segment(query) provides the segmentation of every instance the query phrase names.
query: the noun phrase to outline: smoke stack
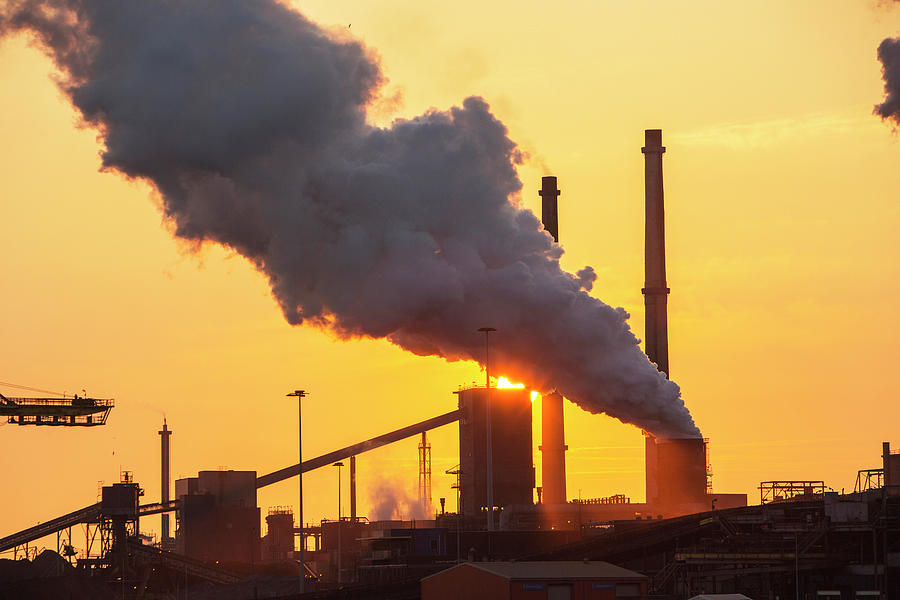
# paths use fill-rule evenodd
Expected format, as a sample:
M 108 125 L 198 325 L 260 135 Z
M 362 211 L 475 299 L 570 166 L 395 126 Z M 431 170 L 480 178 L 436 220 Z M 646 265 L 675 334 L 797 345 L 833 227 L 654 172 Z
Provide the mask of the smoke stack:
M 659 500 L 659 475 L 657 449 L 656 438 L 650 433 L 645 431 L 645 489 L 646 503 L 654 506 L 658 504 Z
M 170 456 L 169 439 L 172 433 L 167 427 L 165 416 L 164 421 L 163 429 L 158 432 L 161 438 L 161 502 L 164 504 L 169 501 L 170 462 Z M 161 541 L 165 542 L 170 539 L 169 518 L 169 514 L 164 512 L 161 516 Z
M 547 504 L 562 504 L 566 502 L 566 479 L 565 452 L 568 448 L 564 440 L 563 398 L 558 392 L 542 395 L 542 444 L 540 448 L 542 455 L 542 474 L 543 502 Z
M 656 364 L 659 371 L 669 375 L 667 336 L 667 296 L 669 292 L 665 272 L 665 247 L 664 202 L 662 175 L 662 156 L 664 152 L 661 130 L 645 130 L 645 145 L 641 150 L 645 158 L 645 287 L 641 290 L 645 297 L 645 351 L 650 361 Z M 645 489 L 647 502 L 656 505 L 660 500 L 660 491 L 657 440 L 651 433 L 645 432 Z
M 350 460 L 350 502 L 351 522 L 356 522 L 357 517 L 356 506 L 356 457 L 351 455 Z
M 666 284 L 664 206 L 662 156 L 666 149 L 661 144 L 662 136 L 661 129 L 645 130 L 645 145 L 642 149 L 645 159 L 645 287 L 641 290 L 645 297 L 645 351 L 649 359 L 656 364 L 659 371 L 669 376 L 667 328 L 667 296 L 670 291 Z
M 542 395 L 542 444 L 539 448 L 542 453 L 542 501 L 547 504 L 561 504 L 566 502 L 565 452 L 567 448 L 564 439 L 563 396 L 556 392 Z M 544 176 L 542 180 L 542 189 L 538 192 L 542 199 L 542 222 L 545 229 L 558 243 L 558 197 L 560 193 L 555 176 Z
M 545 229 L 553 237 L 554 241 L 558 242 L 558 206 L 557 199 L 561 192 L 557 187 L 557 178 L 554 176 L 544 176 L 542 179 L 542 189 L 538 192 L 542 199 L 542 222 Z

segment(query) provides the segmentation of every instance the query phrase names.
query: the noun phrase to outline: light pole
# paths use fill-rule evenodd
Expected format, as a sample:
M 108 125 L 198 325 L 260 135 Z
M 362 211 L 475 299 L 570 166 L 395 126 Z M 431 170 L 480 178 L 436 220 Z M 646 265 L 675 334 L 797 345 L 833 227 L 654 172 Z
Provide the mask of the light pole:
M 300 570 L 299 581 L 301 594 L 305 594 L 305 541 L 303 515 L 303 487 L 302 464 L 302 399 L 308 394 L 303 390 L 297 390 L 286 395 L 288 397 L 296 397 L 298 400 L 298 463 L 300 470 L 298 474 L 299 486 L 299 500 L 298 513 L 300 545 Z
M 341 545 L 341 474 L 343 463 L 339 461 L 335 463 L 331 466 L 338 467 L 338 519 L 337 523 L 338 533 L 337 568 L 337 581 L 339 585 L 342 580 L 341 570 L 342 572 L 341 557 L 342 552 Z
M 447 474 L 456 475 L 456 482 L 455 486 L 456 492 L 456 535 L 457 541 L 456 545 L 457 555 L 456 563 L 460 564 L 460 526 L 461 528 L 460 519 L 460 474 L 462 473 L 461 469 L 457 467 L 455 470 L 448 470 L 444 472 Z
M 491 401 L 491 392 L 489 358 L 489 334 L 497 329 L 490 327 L 482 327 L 477 330 L 485 333 L 485 362 L 486 384 L 486 449 L 487 471 L 487 502 L 488 506 L 487 515 L 487 531 L 494 531 L 493 506 L 493 467 L 492 444 Z

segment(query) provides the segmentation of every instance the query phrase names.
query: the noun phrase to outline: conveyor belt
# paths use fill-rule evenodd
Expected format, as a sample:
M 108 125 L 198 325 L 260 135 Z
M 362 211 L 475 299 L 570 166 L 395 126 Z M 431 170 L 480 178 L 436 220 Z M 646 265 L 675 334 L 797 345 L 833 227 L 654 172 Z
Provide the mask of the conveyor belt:
M 297 475 L 301 472 L 307 472 L 385 445 L 458 421 L 461 415 L 458 409 L 433 418 L 394 431 L 368 440 L 303 462 L 302 469 L 300 463 L 290 466 L 257 478 L 255 487 L 259 488 L 276 483 Z

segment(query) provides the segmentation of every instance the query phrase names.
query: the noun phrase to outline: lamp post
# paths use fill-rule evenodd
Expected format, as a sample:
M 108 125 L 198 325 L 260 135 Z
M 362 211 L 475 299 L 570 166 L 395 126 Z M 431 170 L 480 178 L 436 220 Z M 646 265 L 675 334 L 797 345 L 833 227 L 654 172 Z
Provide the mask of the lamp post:
M 493 467 L 492 444 L 491 401 L 490 366 L 489 365 L 489 334 L 497 329 L 490 327 L 482 327 L 477 330 L 485 333 L 485 362 L 486 384 L 486 450 L 487 472 L 487 531 L 494 531 L 493 506 Z
M 342 568 L 341 559 L 342 559 L 341 538 L 341 472 L 343 465 L 341 461 L 335 463 L 331 466 L 338 467 L 338 519 L 337 523 L 338 535 L 337 564 L 337 581 L 339 585 L 342 580 Z
M 456 535 L 457 541 L 456 546 L 457 554 L 456 563 L 460 564 L 460 529 L 461 525 L 460 520 L 460 475 L 463 471 L 458 467 L 455 469 L 445 471 L 446 474 L 456 475 L 456 484 L 453 486 L 456 490 Z
M 296 397 L 298 400 L 298 464 L 301 470 L 298 474 L 299 488 L 299 498 L 298 513 L 300 545 L 300 573 L 299 577 L 300 593 L 305 593 L 305 541 L 303 515 L 303 487 L 302 464 L 302 399 L 308 394 L 303 390 L 297 390 L 286 395 L 288 397 Z

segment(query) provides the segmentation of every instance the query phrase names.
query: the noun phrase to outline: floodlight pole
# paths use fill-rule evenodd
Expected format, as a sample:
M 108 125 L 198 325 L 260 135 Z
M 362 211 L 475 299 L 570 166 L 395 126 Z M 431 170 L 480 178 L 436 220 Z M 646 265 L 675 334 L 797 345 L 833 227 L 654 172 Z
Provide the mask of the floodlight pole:
M 298 474 L 299 488 L 299 500 L 298 513 L 300 545 L 300 573 L 299 578 L 300 590 L 300 594 L 304 594 L 306 590 L 305 587 L 305 537 L 303 517 L 303 487 L 302 456 L 302 399 L 308 394 L 303 390 L 297 390 L 286 395 L 288 397 L 296 397 L 298 401 L 298 463 L 301 468 Z
M 337 566 L 337 582 L 339 585 L 342 581 L 342 573 L 341 575 L 342 568 L 341 527 L 341 475 L 342 467 L 344 466 L 342 462 L 338 461 L 331 466 L 338 467 L 338 520 L 337 524 L 338 530 Z
M 489 354 L 489 336 L 491 332 L 495 332 L 497 329 L 490 327 L 482 327 L 477 330 L 485 333 L 485 362 L 486 384 L 486 440 L 487 482 L 486 501 L 487 499 L 487 531 L 494 531 L 493 508 L 494 504 L 493 491 L 493 464 L 492 441 L 491 393 L 490 371 Z

